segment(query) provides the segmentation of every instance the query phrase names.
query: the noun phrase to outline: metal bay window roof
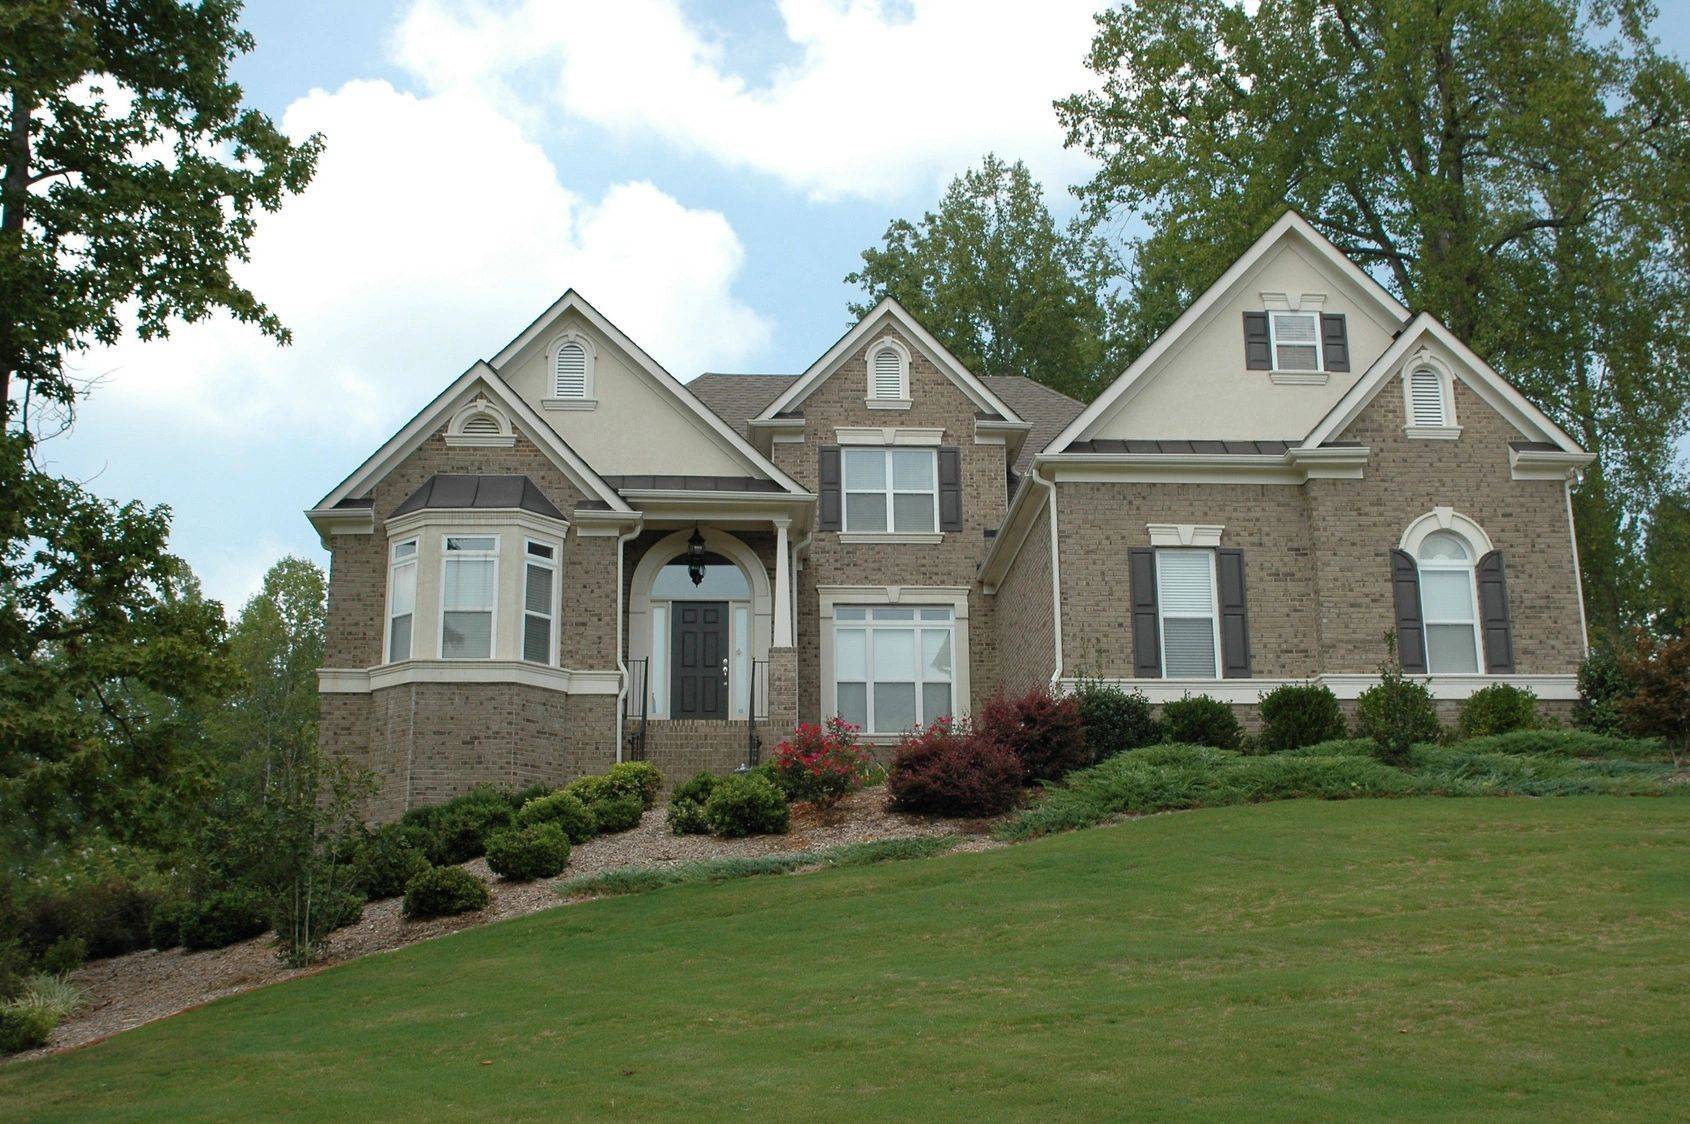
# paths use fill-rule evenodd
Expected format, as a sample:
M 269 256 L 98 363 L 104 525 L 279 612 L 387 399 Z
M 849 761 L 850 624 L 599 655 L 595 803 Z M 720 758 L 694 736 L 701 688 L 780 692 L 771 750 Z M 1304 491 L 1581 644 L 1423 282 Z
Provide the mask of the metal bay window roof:
M 392 515 L 397 516 L 425 509 L 518 509 L 554 519 L 563 519 L 564 515 L 541 491 L 531 479 L 523 475 L 480 475 L 436 474 L 431 476 L 408 498 L 393 511 Z

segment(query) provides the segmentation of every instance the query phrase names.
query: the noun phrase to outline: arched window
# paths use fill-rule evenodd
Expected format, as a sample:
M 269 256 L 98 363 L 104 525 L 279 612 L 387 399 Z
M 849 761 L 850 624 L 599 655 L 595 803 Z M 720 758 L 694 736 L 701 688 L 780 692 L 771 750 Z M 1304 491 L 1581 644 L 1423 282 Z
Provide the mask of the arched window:
M 591 408 L 594 398 L 594 377 L 595 355 L 593 348 L 586 338 L 573 332 L 560 338 L 554 345 L 551 353 L 552 396 L 543 404 L 558 408 Z
M 1427 669 L 1431 674 L 1476 673 L 1480 670 L 1480 634 L 1476 609 L 1475 556 L 1472 546 L 1461 536 L 1449 530 L 1437 530 L 1423 537 L 1416 551 L 1421 607 L 1426 639 Z
M 868 398 L 871 403 L 879 402 L 906 405 L 909 399 L 909 356 L 902 346 L 891 340 L 882 340 L 871 347 L 868 356 Z

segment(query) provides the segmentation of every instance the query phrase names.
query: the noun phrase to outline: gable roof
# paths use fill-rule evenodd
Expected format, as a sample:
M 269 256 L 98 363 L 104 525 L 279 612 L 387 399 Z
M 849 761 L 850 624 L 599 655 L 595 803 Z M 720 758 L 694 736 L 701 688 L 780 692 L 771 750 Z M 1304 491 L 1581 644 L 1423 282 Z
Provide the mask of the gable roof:
M 1089 429 L 1107 417 L 1163 355 L 1167 354 L 1185 333 L 1197 326 L 1242 278 L 1255 268 L 1282 239 L 1293 236 L 1327 261 L 1343 277 L 1351 282 L 1393 323 L 1400 324 L 1409 319 L 1411 313 L 1379 283 L 1349 259 L 1294 210 L 1287 210 L 1132 363 L 1127 369 L 1050 443 L 1047 453 L 1060 453 L 1071 443 L 1088 435 Z
M 1040 453 L 1085 408 L 1084 404 L 1047 386 L 1022 376 L 983 376 L 982 380 L 1025 421 L 1031 426 L 1011 467 L 1018 475 L 1024 473 L 1036 454 Z
M 921 348 L 942 372 L 981 410 L 1010 421 L 1023 420 L 979 378 L 974 375 L 892 297 L 883 299 L 848 331 L 756 417 L 766 419 L 794 411 L 812 391 L 834 373 L 842 362 L 850 356 L 884 320 L 891 319 L 912 343 Z
M 634 360 L 636 367 L 675 397 L 681 405 L 699 419 L 736 453 L 753 467 L 792 492 L 805 493 L 802 486 L 754 448 L 742 434 L 707 407 L 684 385 L 571 287 L 490 360 L 492 368 L 500 368 L 545 334 L 567 313 L 574 311 Z
M 685 385 L 696 397 L 743 436 L 750 439 L 750 419 L 757 417 L 781 393 L 791 386 L 799 376 L 793 375 L 704 373 Z
M 477 361 L 454 381 L 317 504 L 316 510 L 331 508 L 361 496 L 381 478 L 448 422 L 453 413 L 479 391 L 503 409 L 528 439 L 541 448 L 583 495 L 621 513 L 633 511 L 610 485 L 591 468 L 485 361 Z
M 1423 311 L 1399 334 L 1393 343 L 1321 420 L 1299 446 L 1305 449 L 1339 444 L 1335 440 L 1390 380 L 1391 374 L 1418 348 L 1435 341 L 1457 362 L 1452 372 L 1531 441 L 1547 443 L 1563 453 L 1583 454 L 1585 450 L 1431 314 Z

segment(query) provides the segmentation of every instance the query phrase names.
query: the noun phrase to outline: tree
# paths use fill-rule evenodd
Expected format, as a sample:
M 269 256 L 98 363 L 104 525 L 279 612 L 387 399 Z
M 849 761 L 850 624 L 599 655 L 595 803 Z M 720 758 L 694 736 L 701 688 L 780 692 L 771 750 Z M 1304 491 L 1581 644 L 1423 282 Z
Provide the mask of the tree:
M 1620 701 L 1620 713 L 1626 728 L 1637 736 L 1662 738 L 1669 746 L 1676 765 L 1681 766 L 1690 755 L 1690 631 L 1681 632 L 1676 637 L 1660 638 L 1638 629 L 1631 649 L 1621 654 L 1620 665 L 1631 689 Z
M 1662 493 L 1651 512 L 1647 526 L 1644 555 L 1650 589 L 1649 603 L 1655 614 L 1650 626 L 1661 635 L 1677 635 L 1690 628 L 1690 488 L 1681 482 L 1676 488 Z
M 267 571 L 260 591 L 246 602 L 231 631 L 229 641 L 231 661 L 239 679 L 219 722 L 219 739 L 236 755 L 263 757 L 290 746 L 295 747 L 315 741 L 319 704 L 316 672 L 323 662 L 327 583 L 322 569 L 312 562 L 288 555 Z
M 1134 243 L 1125 335 L 1134 351 L 1149 343 L 1290 203 L 1411 307 L 1436 313 L 1598 458 L 1575 495 L 1588 613 L 1594 631 L 1611 636 L 1639 617 L 1641 518 L 1672 473 L 1675 445 L 1690 417 L 1690 79 L 1648 36 L 1655 12 L 1646 0 L 1584 6 L 1574 0 L 1290 0 L 1246 10 L 1225 0 L 1138 0 L 1102 15 L 1089 60 L 1102 85 L 1058 103 L 1069 138 L 1103 162 L 1082 195 L 1094 223 L 1124 208 L 1143 213 L 1150 232 Z
M 239 0 L 13 0 L 0 16 L 0 423 L 10 424 L 15 380 L 24 384 L 23 396 L 69 409 L 77 393 L 63 366 L 66 355 L 122 336 L 124 310 L 131 307 L 141 339 L 165 336 L 173 318 L 197 321 L 220 309 L 283 342 L 288 333 L 274 314 L 232 276 L 228 264 L 245 256 L 258 211 L 275 211 L 287 193 L 301 191 L 312 176 L 322 141 L 315 136 L 295 145 L 264 115 L 241 105 L 242 90 L 229 77 L 229 63 L 253 47 L 252 37 L 238 28 Z
M 970 369 L 981 374 L 1021 375 L 1088 401 L 1119 371 L 1110 346 L 1112 304 L 1106 292 L 1111 269 L 1100 244 L 1082 233 L 1059 231 L 1043 200 L 1041 190 L 1022 162 L 1007 163 L 989 153 L 979 166 L 951 181 L 937 213 L 927 212 L 917 224 L 899 218 L 889 225 L 879 246 L 862 251 L 863 268 L 845 277 L 867 295 L 849 308 L 859 318 L 887 295 L 897 299 Z

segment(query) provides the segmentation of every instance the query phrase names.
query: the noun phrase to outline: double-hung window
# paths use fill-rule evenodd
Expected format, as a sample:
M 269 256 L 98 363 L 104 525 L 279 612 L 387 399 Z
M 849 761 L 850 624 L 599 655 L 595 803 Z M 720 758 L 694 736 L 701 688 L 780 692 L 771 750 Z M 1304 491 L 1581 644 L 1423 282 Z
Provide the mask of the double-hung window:
M 415 538 L 393 544 L 391 552 L 389 579 L 387 643 L 387 662 L 396 662 L 411 659 L 413 626 L 415 611 L 418 542 Z
M 949 607 L 838 607 L 834 609 L 834 671 L 836 709 L 840 716 L 870 733 L 899 733 L 954 713 L 954 613 Z
M 1322 370 L 1320 318 L 1316 312 L 1271 311 L 1268 316 L 1273 356 L 1273 370 L 1292 372 L 1313 372 Z
M 523 593 L 524 601 L 523 628 L 523 660 L 547 664 L 554 664 L 555 624 L 555 604 L 557 577 L 556 562 L 556 548 L 550 544 L 528 540 L 526 544 Z
M 443 584 L 440 656 L 445 659 L 486 659 L 492 656 L 497 592 L 498 535 L 449 535 L 444 538 Z
M 848 532 L 882 532 L 931 533 L 938 529 L 937 450 L 930 448 L 850 447 L 843 450 L 844 516 L 843 529 Z
M 1156 554 L 1157 600 L 1164 678 L 1218 678 L 1219 634 L 1214 551 L 1202 549 L 1157 549 Z

